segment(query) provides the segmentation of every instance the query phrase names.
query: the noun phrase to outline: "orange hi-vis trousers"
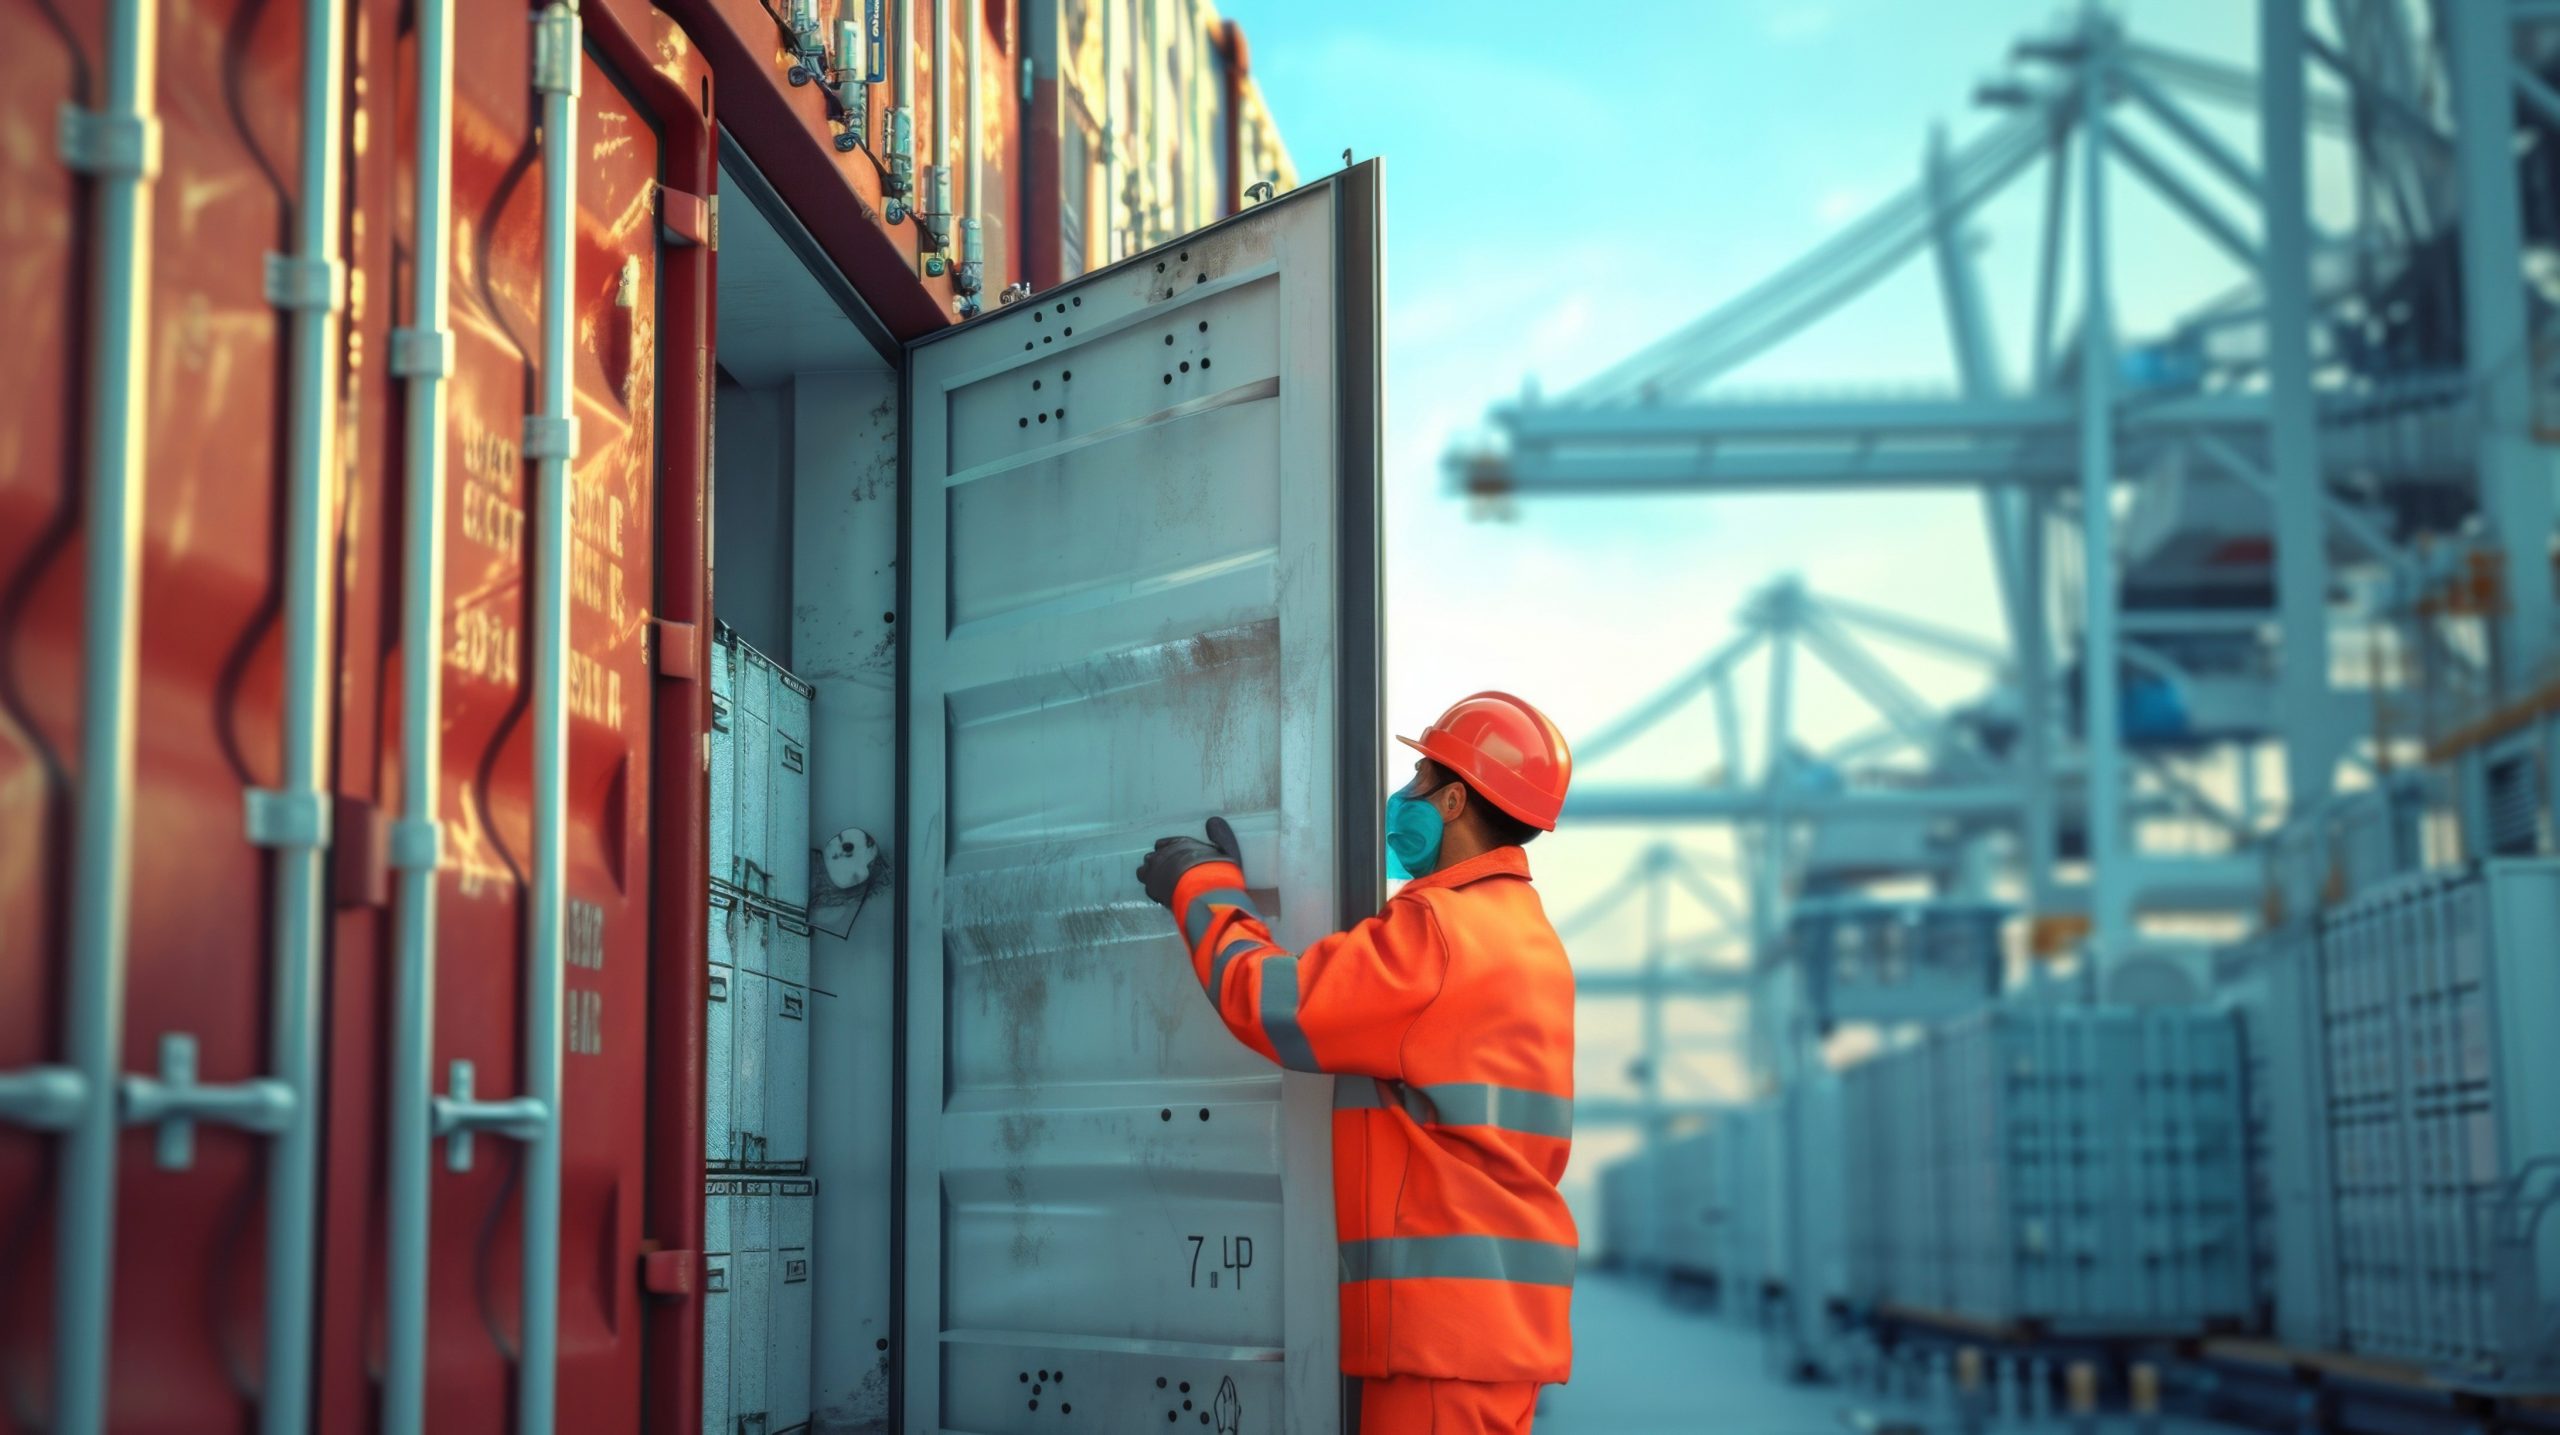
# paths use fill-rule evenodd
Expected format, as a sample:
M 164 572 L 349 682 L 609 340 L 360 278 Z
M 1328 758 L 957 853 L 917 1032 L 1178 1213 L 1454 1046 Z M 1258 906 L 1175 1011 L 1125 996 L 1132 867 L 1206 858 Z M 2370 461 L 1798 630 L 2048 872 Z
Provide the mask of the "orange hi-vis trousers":
M 1408 1377 L 1362 1380 L 1357 1435 L 1530 1435 L 1539 1387 L 1535 1382 L 1488 1383 Z

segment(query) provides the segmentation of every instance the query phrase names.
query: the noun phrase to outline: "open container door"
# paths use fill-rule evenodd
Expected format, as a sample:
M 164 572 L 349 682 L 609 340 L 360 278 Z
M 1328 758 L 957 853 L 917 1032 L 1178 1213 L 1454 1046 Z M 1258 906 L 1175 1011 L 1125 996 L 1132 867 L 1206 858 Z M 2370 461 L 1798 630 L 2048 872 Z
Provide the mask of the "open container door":
M 1293 948 L 1376 910 L 1381 879 L 1378 558 L 1379 171 L 1374 161 L 912 347 L 907 366 L 904 657 L 902 1348 L 899 1429 L 912 1433 L 1178 1428 L 1233 1435 L 1339 1428 L 1336 1279 L 1329 1145 L 1330 1078 L 1280 1073 L 1229 1034 L 1201 990 L 1171 920 L 1143 897 L 1132 872 L 1154 840 L 1226 814 L 1240 836 L 1254 901 Z

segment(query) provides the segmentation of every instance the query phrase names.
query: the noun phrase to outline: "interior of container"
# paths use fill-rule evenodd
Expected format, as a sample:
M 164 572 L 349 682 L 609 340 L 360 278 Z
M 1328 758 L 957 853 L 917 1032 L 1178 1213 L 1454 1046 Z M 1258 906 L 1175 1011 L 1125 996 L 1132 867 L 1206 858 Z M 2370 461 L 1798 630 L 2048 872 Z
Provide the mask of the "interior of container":
M 896 670 L 899 380 L 893 343 L 771 189 L 733 148 L 720 171 L 712 554 L 714 614 L 732 636 L 724 661 L 747 647 L 808 686 L 804 851 L 767 854 L 765 892 L 723 892 L 715 840 L 712 959 L 727 952 L 716 926 L 741 906 L 807 925 L 805 1034 L 754 1021 L 741 990 L 724 1054 L 717 1010 L 711 1020 L 713 1065 L 725 1055 L 733 1085 L 763 1078 L 768 1102 L 805 1101 L 805 1146 L 709 1150 L 709 1236 L 715 1289 L 706 1297 L 706 1430 L 885 1429 L 890 1381 L 893 924 Z M 785 1070 L 800 1056 L 780 1049 L 794 1036 L 806 1042 L 797 1082 Z M 767 1051 L 749 1053 L 742 1032 L 773 1034 Z M 785 1245 L 768 1256 L 750 1247 L 766 1239 Z M 768 830 L 797 834 L 797 823 L 776 821 Z M 805 1229 L 806 1250 L 786 1248 Z
M 902 352 L 740 153 L 721 166 L 712 523 L 714 646 L 706 1060 L 705 1430 L 884 1429 L 896 1369 L 909 1425 L 987 1431 L 1064 1417 L 1211 1426 L 1215 1411 L 1274 1411 L 1283 1428 L 1323 1428 L 1338 1401 L 1326 1082 L 1283 1074 L 1237 1041 L 1205 1001 L 1177 931 L 1129 889 L 1126 874 L 1156 834 L 1231 815 L 1260 909 L 1284 940 L 1307 941 L 1374 903 L 1378 862 L 1363 812 L 1376 788 L 1374 465 L 1340 427 L 1371 412 L 1374 176 L 1308 189 Z M 901 471 L 924 475 L 934 500 L 901 513 Z M 892 1251 L 909 1273 L 893 1310 Z

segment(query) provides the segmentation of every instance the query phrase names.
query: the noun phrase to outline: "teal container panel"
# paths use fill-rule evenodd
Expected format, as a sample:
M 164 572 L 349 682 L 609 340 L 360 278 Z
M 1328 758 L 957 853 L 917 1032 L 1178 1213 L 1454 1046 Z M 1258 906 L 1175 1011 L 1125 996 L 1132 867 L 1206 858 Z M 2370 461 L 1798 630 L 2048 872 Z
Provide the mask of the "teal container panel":
M 2552 1020 L 2560 1014 L 2560 970 L 2549 958 L 2553 933 L 2560 930 L 2560 862 L 2496 861 L 2465 869 L 2412 875 L 2379 885 L 2325 916 L 2318 937 L 2318 1041 L 2327 1077 L 2320 1104 L 2333 1161 L 2328 1210 L 2334 1222 L 2338 1341 L 2349 1351 L 2421 1364 L 2469 1382 L 2548 1388 L 2560 1385 L 2560 1358 L 2547 1338 L 2560 1309 L 2560 1224 L 2541 1219 L 2560 1192 L 2560 1070 L 2554 1070 Z
M 1991 1010 L 1854 1068 L 1843 1077 L 1846 1283 L 1854 1301 L 1982 1323 L 2097 1334 L 2176 1334 L 2241 1324 L 2252 1310 L 2244 1097 L 2238 1025 L 2228 1014 L 2198 1010 L 2015 1007 Z

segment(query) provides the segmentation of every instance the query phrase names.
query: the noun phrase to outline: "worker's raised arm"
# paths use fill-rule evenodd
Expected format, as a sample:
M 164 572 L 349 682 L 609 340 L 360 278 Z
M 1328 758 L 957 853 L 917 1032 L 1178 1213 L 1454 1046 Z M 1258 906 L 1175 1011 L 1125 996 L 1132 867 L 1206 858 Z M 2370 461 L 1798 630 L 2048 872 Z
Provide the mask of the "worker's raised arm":
M 1428 908 L 1418 901 L 1390 903 L 1386 911 L 1293 954 L 1278 945 L 1244 890 L 1242 867 L 1215 849 L 1183 867 L 1172 884 L 1152 883 L 1150 894 L 1165 902 L 1182 931 L 1197 975 L 1224 1023 L 1250 1048 L 1292 1070 L 1402 1079 L 1400 1055 L 1407 1029 L 1438 994 L 1446 971 L 1447 951 Z
M 1447 954 L 1428 909 L 1419 901 L 1390 903 L 1385 911 L 1293 954 L 1278 945 L 1242 889 L 1242 871 L 1229 862 L 1211 862 L 1192 868 L 1176 886 L 1174 904 L 1197 976 L 1227 1026 L 1252 1049 L 1290 1069 L 1402 1079 L 1401 1052 L 1406 1030 L 1441 990 Z

